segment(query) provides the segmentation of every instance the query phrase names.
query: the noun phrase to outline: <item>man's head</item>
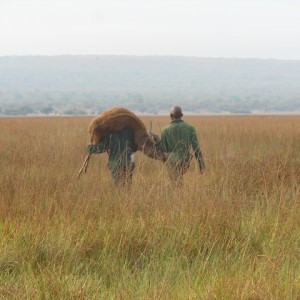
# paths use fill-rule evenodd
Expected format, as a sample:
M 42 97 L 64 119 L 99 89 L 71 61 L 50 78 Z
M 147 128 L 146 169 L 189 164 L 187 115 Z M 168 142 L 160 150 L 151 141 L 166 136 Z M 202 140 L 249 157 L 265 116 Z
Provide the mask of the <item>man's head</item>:
M 172 120 L 181 119 L 183 115 L 181 108 L 179 106 L 176 106 L 172 107 L 172 108 L 170 112 L 170 116 Z

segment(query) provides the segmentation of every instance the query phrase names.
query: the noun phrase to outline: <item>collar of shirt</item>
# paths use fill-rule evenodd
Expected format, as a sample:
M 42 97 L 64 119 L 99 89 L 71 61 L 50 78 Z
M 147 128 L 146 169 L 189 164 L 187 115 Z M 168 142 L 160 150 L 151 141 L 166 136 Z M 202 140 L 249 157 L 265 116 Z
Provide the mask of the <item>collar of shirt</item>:
M 179 119 L 175 119 L 170 122 L 172 123 L 176 123 L 185 122 L 183 120 Z

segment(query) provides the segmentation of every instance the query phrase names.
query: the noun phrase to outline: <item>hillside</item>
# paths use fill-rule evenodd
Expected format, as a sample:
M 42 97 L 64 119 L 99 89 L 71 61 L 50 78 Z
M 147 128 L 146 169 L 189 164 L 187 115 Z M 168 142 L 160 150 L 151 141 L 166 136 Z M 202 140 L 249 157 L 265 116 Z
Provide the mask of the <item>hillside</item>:
M 180 105 L 187 111 L 198 113 L 210 112 L 215 113 L 225 112 L 238 113 L 249 113 L 254 111 L 277 112 L 300 111 L 300 61 L 245 59 L 204 58 L 160 56 L 33 56 L 15 57 L 0 57 L 0 115 L 56 114 L 78 115 L 83 114 L 95 114 L 110 106 L 117 105 L 122 105 L 141 113 L 159 113 L 167 111 L 174 104 Z

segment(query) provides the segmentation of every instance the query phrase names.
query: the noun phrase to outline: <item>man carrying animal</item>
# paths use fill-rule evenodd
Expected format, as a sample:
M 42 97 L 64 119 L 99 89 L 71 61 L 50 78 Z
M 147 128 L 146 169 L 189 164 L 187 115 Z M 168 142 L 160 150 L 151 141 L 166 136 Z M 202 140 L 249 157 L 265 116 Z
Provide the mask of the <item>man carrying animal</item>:
M 196 158 L 198 162 L 199 169 L 201 174 L 204 174 L 205 165 L 202 153 L 199 145 L 195 128 L 191 125 L 185 122 L 181 119 L 183 115 L 181 108 L 176 106 L 171 109 L 170 113 L 171 123 L 163 128 L 160 143 L 162 151 L 168 152 L 168 158 L 166 162 L 170 178 L 174 183 L 178 185 L 182 185 L 182 177 L 189 167 L 190 161 L 192 157 L 189 150 L 192 147 Z
M 90 139 L 90 144 L 88 147 L 88 153 L 81 168 L 78 173 L 77 178 L 78 180 L 83 170 L 85 174 L 90 158 L 93 153 L 97 153 L 108 152 L 109 156 L 109 167 L 112 173 L 113 178 L 118 185 L 124 185 L 126 182 L 131 181 L 134 164 L 132 159 L 130 159 L 132 153 L 138 150 L 140 151 L 149 157 L 166 162 L 166 155 L 159 147 L 151 134 L 147 130 L 142 121 L 134 113 L 127 109 L 122 107 L 114 107 L 103 112 L 92 120 L 88 127 L 88 131 Z
M 99 144 L 93 145 L 88 145 L 87 151 L 91 154 L 94 153 L 100 153 L 107 152 L 109 156 L 108 161 L 108 166 L 111 172 L 112 177 L 116 185 L 122 187 L 131 183 L 132 179 L 133 170 L 135 166 L 133 153 L 137 151 L 137 147 L 134 141 L 134 136 L 131 130 L 127 129 L 123 129 L 122 131 L 114 132 L 104 138 Z

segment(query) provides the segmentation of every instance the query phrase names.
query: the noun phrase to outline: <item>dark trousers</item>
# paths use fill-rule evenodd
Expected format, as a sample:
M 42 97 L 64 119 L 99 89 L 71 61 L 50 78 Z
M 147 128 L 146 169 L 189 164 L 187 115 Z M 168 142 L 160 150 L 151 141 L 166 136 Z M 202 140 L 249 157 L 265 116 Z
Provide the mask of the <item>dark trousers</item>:
M 131 183 L 132 182 L 132 178 L 134 167 L 135 169 L 135 164 L 131 162 L 128 163 L 128 164 L 121 166 L 116 166 L 110 170 L 115 184 L 120 187 L 123 187 Z
M 181 161 L 178 161 L 169 165 L 168 166 L 168 173 L 171 180 L 173 184 L 178 185 L 180 185 L 179 186 L 183 184 L 183 176 L 186 172 L 188 170 L 190 161 L 183 160 L 179 160 Z

